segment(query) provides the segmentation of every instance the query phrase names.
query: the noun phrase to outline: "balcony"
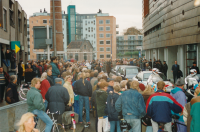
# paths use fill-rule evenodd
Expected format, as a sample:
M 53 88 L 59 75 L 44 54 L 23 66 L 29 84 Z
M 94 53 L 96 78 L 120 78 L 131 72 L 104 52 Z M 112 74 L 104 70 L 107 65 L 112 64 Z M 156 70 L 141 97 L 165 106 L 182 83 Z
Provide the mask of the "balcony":
M 116 25 L 116 28 L 119 28 L 119 25 Z

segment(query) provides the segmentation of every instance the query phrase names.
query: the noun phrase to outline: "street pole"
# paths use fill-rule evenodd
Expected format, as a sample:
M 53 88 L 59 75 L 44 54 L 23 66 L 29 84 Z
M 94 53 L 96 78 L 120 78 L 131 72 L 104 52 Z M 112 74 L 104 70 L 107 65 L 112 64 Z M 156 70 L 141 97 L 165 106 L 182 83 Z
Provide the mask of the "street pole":
M 111 45 L 111 62 L 112 60 L 112 33 L 111 36 L 111 43 L 110 41 Z
M 47 44 L 47 59 L 50 60 L 50 46 L 51 45 Z M 49 39 L 49 25 L 47 25 L 47 39 Z
M 56 31 L 55 24 L 56 26 L 55 21 L 55 5 L 54 0 L 53 1 L 53 29 L 54 35 L 53 33 L 54 39 L 54 56 L 57 56 L 56 43 Z

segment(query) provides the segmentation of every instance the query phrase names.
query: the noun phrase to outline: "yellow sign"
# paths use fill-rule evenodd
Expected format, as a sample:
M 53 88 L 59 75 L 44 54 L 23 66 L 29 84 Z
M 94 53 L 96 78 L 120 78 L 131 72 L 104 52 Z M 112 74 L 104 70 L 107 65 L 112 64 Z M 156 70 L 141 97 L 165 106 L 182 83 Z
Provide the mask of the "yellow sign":
M 15 52 L 16 54 L 19 50 L 20 52 L 20 49 L 16 44 L 15 47 Z

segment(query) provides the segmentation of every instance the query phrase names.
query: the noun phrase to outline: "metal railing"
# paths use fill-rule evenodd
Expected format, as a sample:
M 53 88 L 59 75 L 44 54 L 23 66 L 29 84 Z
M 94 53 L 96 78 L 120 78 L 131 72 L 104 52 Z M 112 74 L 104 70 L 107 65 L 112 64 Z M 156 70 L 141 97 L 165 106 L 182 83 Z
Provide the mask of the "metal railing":
M 0 132 L 9 132 L 9 127 L 14 127 L 15 130 L 18 130 L 18 126 L 15 125 L 20 121 L 22 115 L 28 112 L 28 106 L 26 102 L 27 101 L 22 101 L 12 104 L 1 107 L 0 108 Z M 40 119 L 37 124 L 37 129 L 44 130 L 42 129 L 46 126 L 45 125 Z

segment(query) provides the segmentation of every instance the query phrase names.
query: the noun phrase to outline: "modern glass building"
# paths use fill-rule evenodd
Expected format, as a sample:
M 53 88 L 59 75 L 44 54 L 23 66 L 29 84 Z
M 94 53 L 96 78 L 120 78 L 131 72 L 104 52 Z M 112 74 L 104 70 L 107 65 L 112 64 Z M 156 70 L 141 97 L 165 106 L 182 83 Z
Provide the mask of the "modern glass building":
M 75 41 L 76 29 L 76 12 L 75 5 L 70 5 L 67 7 L 68 17 L 68 29 L 69 36 L 68 39 L 69 37 L 68 45 L 71 41 Z

